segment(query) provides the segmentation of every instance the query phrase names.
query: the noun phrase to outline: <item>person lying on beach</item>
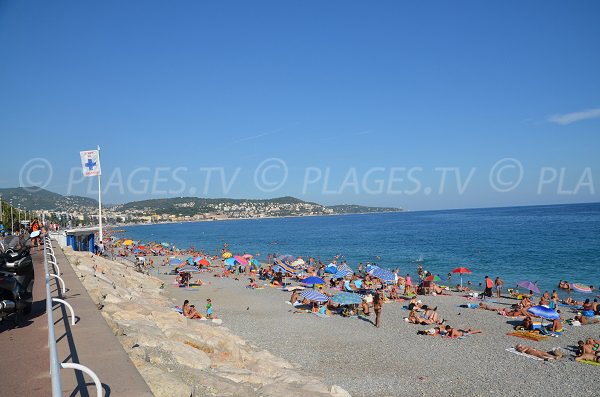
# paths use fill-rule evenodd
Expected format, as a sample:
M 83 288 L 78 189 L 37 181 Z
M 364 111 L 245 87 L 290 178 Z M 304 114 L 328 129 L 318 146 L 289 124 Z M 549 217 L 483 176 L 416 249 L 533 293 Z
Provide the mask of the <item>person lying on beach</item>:
M 575 322 L 576 321 L 578 321 L 583 325 L 593 324 L 600 323 L 600 320 L 593 318 L 588 318 L 587 316 L 583 315 L 578 315 L 574 317 Z
M 463 336 L 480 333 L 482 333 L 482 331 L 480 330 L 468 328 L 463 330 L 459 329 L 452 328 L 449 324 L 445 328 L 447 338 L 448 337 L 453 338 L 457 338 Z
M 482 302 L 480 302 L 477 308 L 482 310 L 493 311 L 497 312 L 501 309 L 493 308 L 487 305 Z
M 519 317 L 528 316 L 529 314 L 526 309 L 517 309 L 509 310 L 505 308 L 504 309 L 500 309 L 498 310 L 498 314 L 508 317 Z
M 433 292 L 438 295 L 449 295 L 444 293 L 444 289 L 442 288 L 438 285 L 434 283 L 432 283 L 432 287 L 431 287 Z
M 439 316 L 437 312 L 437 307 L 436 307 L 432 309 L 426 306 L 423 306 L 424 311 L 425 309 L 424 318 L 426 319 L 432 322 L 432 323 L 441 324 L 445 321 L 443 320 L 440 321 Z
M 520 344 L 518 344 L 514 347 L 516 351 L 544 359 L 546 361 L 550 360 L 554 360 L 561 359 L 562 355 L 559 350 L 554 350 L 550 353 L 531 347 Z
M 563 300 L 563 303 L 568 305 L 571 306 L 582 306 L 584 302 L 582 301 L 577 301 L 575 300 L 571 297 L 567 297 L 567 298 Z
M 418 300 L 416 296 L 413 296 L 409 302 L 408 307 L 409 310 L 418 309 L 420 309 L 422 306 L 422 302 L 419 300 Z
M 201 319 L 202 315 L 197 311 L 194 305 L 189 305 L 189 300 L 185 300 L 182 308 L 183 314 L 186 317 L 192 319 Z
M 257 284 L 254 278 L 249 278 L 249 285 L 247 287 L 252 289 L 256 289 L 257 288 Z
M 409 315 L 406 319 L 406 321 L 413 324 L 422 325 L 430 325 L 434 323 L 435 322 L 425 318 L 418 315 L 415 309 L 413 309 L 409 314 Z
M 578 349 L 575 361 L 584 361 L 582 360 L 600 362 L 600 344 L 593 340 L 589 339 L 584 343 L 582 340 L 578 341 Z
M 456 291 L 459 292 L 469 292 L 471 291 L 469 287 L 466 286 L 462 287 L 458 284 L 456 286 Z

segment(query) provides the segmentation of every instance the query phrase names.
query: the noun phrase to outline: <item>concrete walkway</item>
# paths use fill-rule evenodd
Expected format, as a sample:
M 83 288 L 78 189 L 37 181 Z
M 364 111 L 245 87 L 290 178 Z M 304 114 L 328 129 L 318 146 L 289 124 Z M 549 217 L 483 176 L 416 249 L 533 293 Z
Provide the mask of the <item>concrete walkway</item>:
M 75 310 L 76 324 L 71 326 L 69 310 L 63 305 L 54 304 L 53 312 L 59 362 L 78 363 L 87 366 L 97 374 L 102 383 L 104 396 L 153 396 L 149 388 L 114 335 L 75 273 L 61 249 L 54 245 L 56 256 L 62 277 L 66 283 L 67 291 L 63 295 L 55 280 L 52 281 L 52 296 L 63 299 L 71 304 Z M 28 321 L 20 328 L 3 330 L 0 334 L 0 357 L 7 361 L 0 364 L 0 395 L 49 396 L 51 392 L 47 339 L 47 318 L 45 314 L 45 292 L 43 272 L 43 256 L 41 251 L 33 252 L 36 269 L 36 280 L 34 292 L 34 310 Z M 72 397 L 77 396 L 96 396 L 95 385 L 90 377 L 81 372 L 63 368 L 61 372 L 63 395 Z

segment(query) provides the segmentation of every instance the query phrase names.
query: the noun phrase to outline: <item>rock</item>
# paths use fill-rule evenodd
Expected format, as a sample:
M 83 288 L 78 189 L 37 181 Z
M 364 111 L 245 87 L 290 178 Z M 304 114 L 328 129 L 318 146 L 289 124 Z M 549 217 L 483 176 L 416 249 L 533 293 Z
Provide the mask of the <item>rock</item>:
M 154 321 L 157 326 L 162 330 L 176 326 L 187 326 L 188 319 L 184 316 L 173 310 L 171 311 L 160 311 L 156 310 L 151 312 L 150 318 Z
M 351 397 L 350 393 L 345 390 L 339 386 L 335 385 L 334 385 L 331 387 L 330 394 L 332 397 Z
M 164 351 L 170 353 L 175 361 L 181 365 L 188 366 L 195 369 L 207 369 L 211 366 L 211 361 L 208 355 L 204 352 L 189 345 L 180 342 L 167 340 L 161 343 L 160 348 Z
M 190 397 L 192 394 L 192 387 L 184 383 L 173 374 L 163 371 L 158 368 L 147 365 L 142 365 L 137 368 L 156 397 Z

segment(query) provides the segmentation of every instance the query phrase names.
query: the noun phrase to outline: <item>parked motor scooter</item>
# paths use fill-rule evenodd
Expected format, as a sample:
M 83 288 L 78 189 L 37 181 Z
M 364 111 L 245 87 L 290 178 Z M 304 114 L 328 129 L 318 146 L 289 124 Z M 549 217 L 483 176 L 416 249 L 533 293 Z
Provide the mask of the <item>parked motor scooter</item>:
M 30 254 L 30 250 L 32 246 L 31 240 L 40 236 L 40 231 L 36 231 L 27 236 L 9 236 L 0 242 L 0 323 L 12 315 L 13 319 L 15 325 L 19 325 L 21 315 L 25 315 L 30 314 L 32 307 L 33 299 L 34 271 L 33 262 Z

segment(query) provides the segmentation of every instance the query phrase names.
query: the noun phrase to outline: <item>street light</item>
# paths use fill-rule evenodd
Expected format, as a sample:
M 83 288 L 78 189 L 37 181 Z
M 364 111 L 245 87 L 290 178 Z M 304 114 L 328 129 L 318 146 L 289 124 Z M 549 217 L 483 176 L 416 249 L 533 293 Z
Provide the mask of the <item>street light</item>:
M 12 199 L 10 199 L 11 215 L 11 235 L 14 235 L 14 221 L 13 210 Z

